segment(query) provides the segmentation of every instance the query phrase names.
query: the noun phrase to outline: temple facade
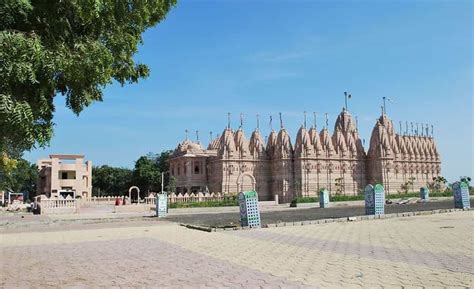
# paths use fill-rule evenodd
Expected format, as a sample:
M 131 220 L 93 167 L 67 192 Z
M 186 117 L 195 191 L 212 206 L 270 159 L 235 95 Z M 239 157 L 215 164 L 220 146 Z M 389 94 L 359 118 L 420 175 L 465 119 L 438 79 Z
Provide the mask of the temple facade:
M 253 189 L 257 191 L 261 200 L 274 200 L 277 195 L 280 202 L 288 202 L 298 196 L 316 196 L 320 189 L 325 188 L 332 194 L 351 195 L 360 194 L 368 183 L 383 183 L 388 193 L 395 193 L 406 189 L 417 190 L 426 184 L 441 173 L 440 159 L 433 136 L 415 134 L 396 134 L 392 122 L 384 112 L 377 121 L 372 132 L 369 149 L 365 151 L 354 120 L 347 110 L 343 109 L 337 118 L 332 135 L 326 126 L 319 132 L 314 124 L 309 130 L 303 124 L 298 131 L 293 145 L 289 134 L 282 124 L 278 132 L 272 130 L 265 142 L 257 127 L 247 139 L 242 127 L 235 131 L 228 127 L 204 149 L 199 142 L 194 142 L 188 139 L 179 144 L 170 158 L 170 173 L 176 180 L 176 193 L 207 192 L 216 192 L 233 193 Z

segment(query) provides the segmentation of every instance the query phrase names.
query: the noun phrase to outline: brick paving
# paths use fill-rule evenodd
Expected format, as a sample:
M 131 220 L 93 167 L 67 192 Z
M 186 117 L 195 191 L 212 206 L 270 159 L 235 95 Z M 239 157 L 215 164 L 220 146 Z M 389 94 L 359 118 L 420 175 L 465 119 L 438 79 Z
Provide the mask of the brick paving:
M 45 232 L 28 231 L 3 233 L 0 237 L 1 271 L 0 288 L 86 288 L 97 287 L 168 288 L 327 288 L 400 288 L 404 287 L 421 288 L 473 288 L 474 244 L 473 239 L 474 211 L 452 213 L 394 219 L 386 219 L 349 223 L 332 223 L 328 224 L 208 233 L 184 228 L 167 222 L 114 225 L 109 224 L 83 225 L 83 227 L 58 227 Z

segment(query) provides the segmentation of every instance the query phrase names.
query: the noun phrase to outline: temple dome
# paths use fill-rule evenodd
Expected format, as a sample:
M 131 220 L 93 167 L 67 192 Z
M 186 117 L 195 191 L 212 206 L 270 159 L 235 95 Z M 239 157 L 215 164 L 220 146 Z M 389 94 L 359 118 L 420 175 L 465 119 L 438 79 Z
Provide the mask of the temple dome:
M 262 138 L 258 129 L 256 129 L 252 134 L 250 139 L 249 146 L 250 154 L 255 157 L 261 157 L 265 151 L 264 142 Z
M 295 154 L 298 156 L 305 156 L 312 155 L 313 153 L 313 149 L 310 136 L 306 130 L 302 125 L 298 131 L 295 144 Z
M 273 156 L 275 154 L 276 146 L 277 140 L 276 142 L 277 137 L 276 132 L 272 130 L 268 137 L 267 144 L 267 149 L 266 149 L 269 154 L 269 155 Z
M 328 128 L 324 128 L 320 133 L 321 144 L 323 148 L 328 154 L 330 157 L 334 152 L 334 147 L 332 142 L 332 138 L 330 137 L 329 132 L 327 129 Z
M 210 150 L 218 150 L 219 148 L 219 135 L 218 137 L 212 140 L 209 144 L 207 149 Z
M 235 143 L 236 151 L 239 152 L 241 157 L 244 157 L 248 155 L 249 151 L 249 146 L 248 142 L 245 137 L 245 135 L 242 128 L 239 128 L 234 135 L 234 139 Z
M 286 129 L 282 128 L 279 132 L 278 134 L 276 143 L 277 151 L 278 152 L 280 157 L 288 157 L 292 155 L 292 149 L 291 140 L 289 135 Z
M 187 150 L 190 151 L 201 151 L 203 150 L 202 146 L 198 143 L 197 143 L 192 142 L 187 145 Z
M 336 126 L 336 128 L 332 140 L 333 138 L 333 142 L 336 153 L 341 155 L 341 156 L 345 155 L 347 151 L 347 146 L 344 137 L 340 128 Z
M 343 109 L 343 110 L 338 116 L 336 120 L 334 129 L 336 132 L 338 128 L 343 133 L 352 132 L 356 131 L 356 128 L 355 123 L 350 113 L 345 109 Z
M 227 155 L 228 156 L 233 156 L 236 150 L 234 135 L 233 131 L 229 128 L 226 128 L 223 132 L 220 138 L 219 145 L 219 149 L 218 153 L 220 157 L 225 156 L 226 153 Z

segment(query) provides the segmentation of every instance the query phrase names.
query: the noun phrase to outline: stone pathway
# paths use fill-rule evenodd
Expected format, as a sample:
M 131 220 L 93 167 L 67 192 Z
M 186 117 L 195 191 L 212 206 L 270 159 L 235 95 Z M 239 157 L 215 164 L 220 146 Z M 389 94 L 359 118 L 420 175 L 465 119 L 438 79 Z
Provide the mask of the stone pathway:
M 63 226 L 40 232 L 4 232 L 0 237 L 0 288 L 89 288 L 94 287 L 227 288 L 378 288 L 382 287 L 395 288 L 473 288 L 474 244 L 473 240 L 474 224 L 474 211 L 452 213 L 394 219 L 387 219 L 350 223 L 341 223 L 208 233 L 184 228 L 168 222 L 146 222 L 138 224 L 108 224 L 84 225 L 80 228 Z

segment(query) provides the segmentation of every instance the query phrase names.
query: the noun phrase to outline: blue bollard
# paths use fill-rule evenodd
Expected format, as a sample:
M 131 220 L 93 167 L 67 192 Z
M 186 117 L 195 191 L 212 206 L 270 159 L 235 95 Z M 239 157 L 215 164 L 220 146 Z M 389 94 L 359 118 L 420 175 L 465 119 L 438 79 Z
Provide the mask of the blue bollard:
M 328 208 L 330 204 L 329 195 L 328 191 L 326 189 L 322 189 L 319 193 L 319 200 L 320 208 Z

